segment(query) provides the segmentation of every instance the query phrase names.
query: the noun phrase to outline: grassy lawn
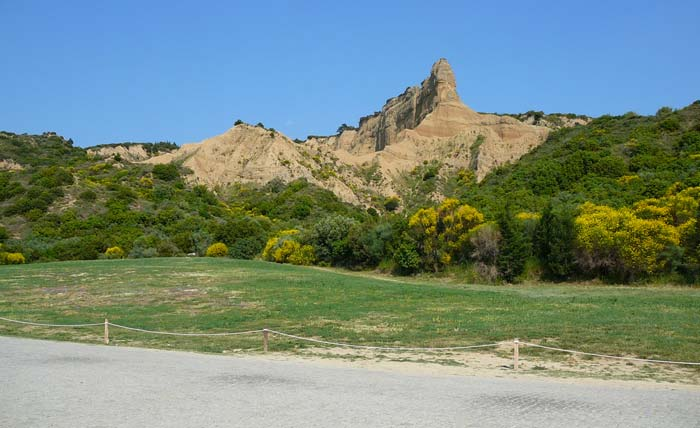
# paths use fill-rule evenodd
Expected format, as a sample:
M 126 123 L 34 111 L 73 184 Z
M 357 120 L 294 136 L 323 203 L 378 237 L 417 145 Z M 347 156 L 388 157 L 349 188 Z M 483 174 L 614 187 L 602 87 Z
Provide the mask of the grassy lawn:
M 545 344 L 594 352 L 700 362 L 700 288 L 551 285 L 492 286 L 420 283 L 343 274 L 318 269 L 230 259 L 174 258 L 168 259 L 112 260 L 51 263 L 0 267 L 0 316 L 40 322 L 67 323 L 100 322 L 107 316 L 112 322 L 141 328 L 183 332 L 215 332 L 270 328 L 301 335 L 360 344 L 402 346 L 456 346 L 510 340 L 516 337 Z M 260 335 L 210 338 L 180 338 L 148 335 L 112 328 L 113 342 L 134 345 L 219 352 L 241 349 L 260 350 Z M 0 322 L 0 334 L 94 342 L 99 344 L 102 328 L 62 329 L 27 327 Z M 274 337 L 272 350 L 287 350 L 308 345 Z

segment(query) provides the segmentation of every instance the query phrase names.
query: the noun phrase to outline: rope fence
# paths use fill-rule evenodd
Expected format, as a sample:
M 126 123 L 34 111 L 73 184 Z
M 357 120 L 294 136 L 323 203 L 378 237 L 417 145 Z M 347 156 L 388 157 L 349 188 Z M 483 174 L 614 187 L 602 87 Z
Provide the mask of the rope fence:
M 264 329 L 275 335 L 291 338 L 297 340 L 321 344 L 354 349 L 393 351 L 423 351 L 427 352 L 463 350 L 498 346 L 506 342 L 501 342 L 477 345 L 449 347 L 392 347 L 376 346 L 358 345 L 326 341 L 317 339 L 298 336 L 273 330 Z
M 10 319 L 0 316 L 0 320 L 17 324 L 44 327 L 74 328 L 93 327 L 104 326 L 104 343 L 109 345 L 109 326 L 131 331 L 157 335 L 180 336 L 186 337 L 231 336 L 257 334 L 262 333 L 263 339 L 263 352 L 268 352 L 270 334 L 295 340 L 319 344 L 352 349 L 383 351 L 394 351 L 399 352 L 403 351 L 426 352 L 455 351 L 494 347 L 505 345 L 513 345 L 513 370 L 519 370 L 519 356 L 520 346 L 524 346 L 572 354 L 619 360 L 661 364 L 669 364 L 693 366 L 700 366 L 700 362 L 690 362 L 626 357 L 580 351 L 547 346 L 528 342 L 523 342 L 516 338 L 512 341 L 505 341 L 483 344 L 447 347 L 397 347 L 360 345 L 329 341 L 295 335 L 266 328 L 246 331 L 206 333 L 194 332 L 170 332 L 144 329 L 112 323 L 107 319 L 100 323 L 66 324 L 60 324 L 42 323 Z

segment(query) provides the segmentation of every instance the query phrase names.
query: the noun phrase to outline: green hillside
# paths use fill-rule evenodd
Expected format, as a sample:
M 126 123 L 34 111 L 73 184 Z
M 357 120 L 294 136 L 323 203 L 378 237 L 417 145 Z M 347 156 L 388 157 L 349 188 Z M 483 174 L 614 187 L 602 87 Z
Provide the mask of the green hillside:
M 646 198 L 658 198 L 664 196 L 672 186 L 677 189 L 700 186 L 700 100 L 687 107 L 674 111 L 668 108 L 661 108 L 655 116 L 641 116 L 631 112 L 622 116 L 605 116 L 595 119 L 588 125 L 562 129 L 553 133 L 545 143 L 520 159 L 517 163 L 501 167 L 488 175 L 480 185 L 464 186 L 456 189 L 454 195 L 489 212 L 499 212 L 506 198 L 512 201 L 514 207 L 526 211 L 541 212 L 551 199 L 576 204 L 588 201 L 616 207 L 626 206 Z
M 585 125 L 554 131 L 545 143 L 512 165 L 502 166 L 477 184 L 471 171 L 441 172 L 438 160 L 408 175 L 404 200 L 376 199 L 374 207 L 356 207 L 341 202 L 336 196 L 301 179 L 286 184 L 276 179 L 262 186 L 240 184 L 211 189 L 185 181 L 188 171 L 179 164 L 150 166 L 114 158 L 92 157 L 66 139 L 49 132 L 39 136 L 0 132 L 0 159 L 7 166 L 0 173 L 0 259 L 7 263 L 118 257 L 143 258 L 161 256 L 204 255 L 213 243 L 223 243 L 214 254 L 240 258 L 260 258 L 281 263 L 332 265 L 356 269 L 378 269 L 404 274 L 449 272 L 477 282 L 518 282 L 524 280 L 603 280 L 613 282 L 659 282 L 698 283 L 700 275 L 700 222 L 698 216 L 700 193 L 700 101 L 680 110 L 661 108 L 655 116 L 602 116 Z M 171 150 L 172 143 L 153 143 L 148 151 Z M 436 201 L 435 195 L 442 193 L 447 199 Z
M 0 137 L 0 160 L 11 160 L 22 166 L 21 170 L 0 171 L 0 242 L 4 242 L 4 252 L 21 252 L 27 261 L 98 259 L 110 247 L 118 246 L 130 257 L 172 256 L 193 253 L 203 255 L 207 247 L 215 241 L 230 243 L 232 257 L 251 258 L 259 255 L 270 233 L 289 228 L 300 228 L 329 213 L 341 214 L 361 220 L 368 216 L 363 210 L 340 202 L 333 194 L 300 181 L 287 184 L 273 182 L 261 188 L 240 186 L 230 189 L 208 189 L 203 186 L 186 184 L 182 177 L 186 170 L 175 164 L 154 166 L 89 156 L 85 149 L 74 147 L 71 141 L 50 133 L 37 136 L 1 132 Z M 151 149 L 156 150 L 168 147 L 155 143 Z

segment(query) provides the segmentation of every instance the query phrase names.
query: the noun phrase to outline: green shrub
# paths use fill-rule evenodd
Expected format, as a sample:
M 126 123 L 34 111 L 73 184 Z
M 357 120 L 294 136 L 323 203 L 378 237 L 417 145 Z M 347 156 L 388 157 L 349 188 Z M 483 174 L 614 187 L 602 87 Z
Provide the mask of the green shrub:
M 500 246 L 496 264 L 501 277 L 508 282 L 515 282 L 518 276 L 524 272 L 525 266 L 529 252 L 525 238 L 521 229 L 515 218 L 511 215 L 510 206 L 507 204 L 504 211 L 499 215 L 498 220 L 499 231 L 501 236 Z
M 205 256 L 210 257 L 223 257 L 227 256 L 229 252 L 228 247 L 223 243 L 219 242 L 213 244 L 207 248 Z
M 161 180 L 166 181 L 172 181 L 179 178 L 179 172 L 177 166 L 171 163 L 167 164 L 159 164 L 154 166 L 152 172 L 155 177 Z
M 53 188 L 73 184 L 74 180 L 73 176 L 69 171 L 64 168 L 56 166 L 51 166 L 40 170 L 32 176 L 30 183 L 43 188 Z
M 404 238 L 392 256 L 395 263 L 395 273 L 402 275 L 410 275 L 416 273 L 420 269 L 422 262 L 415 243 L 412 239 L 405 237 Z
M 310 240 L 316 250 L 316 254 L 319 260 L 325 262 L 333 264 L 340 264 L 347 260 L 349 255 L 348 236 L 350 230 L 356 222 L 353 219 L 339 215 L 333 214 L 322 218 L 315 223 L 312 230 Z
M 97 195 L 94 191 L 90 190 L 87 190 L 80 193 L 79 198 L 84 201 L 89 202 L 93 202 L 97 199 Z
M 386 199 L 384 203 L 384 207 L 386 211 L 391 212 L 395 211 L 400 205 L 400 200 L 396 197 L 390 197 Z
M 25 192 L 25 190 L 19 182 L 13 181 L 11 173 L 7 172 L 0 172 L 0 202 L 21 194 Z
M 86 236 L 75 236 L 57 241 L 48 251 L 47 256 L 56 260 L 94 260 L 100 257 L 104 250 L 102 239 L 94 235 Z
M 229 246 L 229 256 L 236 259 L 253 259 L 261 252 L 264 247 L 265 241 L 261 241 L 256 237 L 249 237 L 247 238 L 243 238 L 236 240 L 233 244 Z
M 574 245 L 575 239 L 574 217 L 573 213 L 565 209 L 555 211 L 551 203 L 546 207 L 536 228 L 534 242 L 535 250 L 546 275 L 551 278 L 561 280 L 566 279 L 574 273 L 575 265 Z

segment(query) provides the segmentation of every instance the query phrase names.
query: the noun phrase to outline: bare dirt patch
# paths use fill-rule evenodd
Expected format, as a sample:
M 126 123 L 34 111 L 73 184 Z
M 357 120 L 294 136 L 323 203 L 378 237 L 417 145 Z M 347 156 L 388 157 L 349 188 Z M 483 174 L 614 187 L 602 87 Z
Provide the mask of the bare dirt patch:
M 652 382 L 658 384 L 673 384 L 700 388 L 700 370 L 684 367 L 600 359 L 602 358 L 589 359 L 571 355 L 555 361 L 549 358 L 529 356 L 521 351 L 518 371 L 513 370 L 512 349 L 510 345 L 501 345 L 493 351 L 449 352 L 418 353 L 414 352 L 391 352 L 330 347 L 326 348 L 307 348 L 298 350 L 293 353 L 279 354 L 271 358 L 293 359 L 298 358 L 316 361 L 324 361 L 330 364 L 347 364 L 360 367 L 406 372 L 426 373 L 440 375 L 456 375 L 502 377 L 543 377 L 564 379 L 568 382 L 615 381 L 631 382 L 635 381 Z

